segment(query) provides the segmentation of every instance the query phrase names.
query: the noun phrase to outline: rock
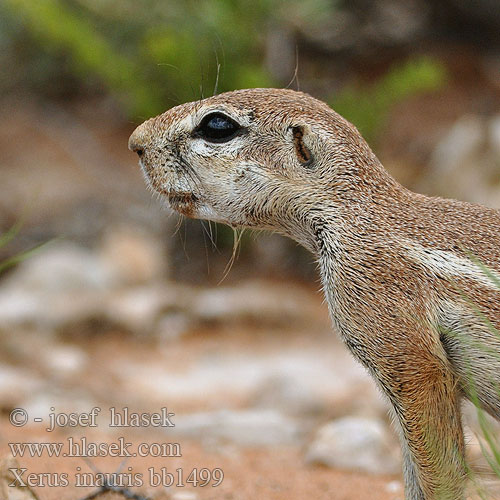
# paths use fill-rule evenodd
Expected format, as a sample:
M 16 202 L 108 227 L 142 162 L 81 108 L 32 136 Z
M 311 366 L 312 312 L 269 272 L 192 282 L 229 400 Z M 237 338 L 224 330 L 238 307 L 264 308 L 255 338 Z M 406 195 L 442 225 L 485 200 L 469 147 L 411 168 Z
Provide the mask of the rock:
M 33 394 L 37 393 L 40 389 L 42 384 L 39 378 L 34 374 L 27 371 L 26 369 L 14 367 L 3 364 L 0 367 L 0 402 L 4 408 L 12 408 L 20 405 L 23 400 Z
M 473 115 L 466 115 L 457 120 L 443 136 L 436 145 L 430 159 L 430 170 L 415 188 L 419 191 L 423 191 L 427 194 L 445 196 L 483 204 L 496 208 L 500 207 L 500 200 L 498 176 L 500 152 L 500 119 L 498 115 L 489 118 Z
M 146 394 L 157 403 L 168 401 L 180 406 L 196 401 L 199 406 L 207 410 L 225 407 L 250 407 L 260 411 L 267 409 L 277 411 L 287 416 L 305 418 L 316 417 L 327 411 L 340 416 L 353 411 L 378 418 L 387 414 L 387 404 L 381 398 L 372 381 L 362 367 L 354 361 L 343 346 L 338 345 L 338 353 L 334 342 L 331 350 L 320 353 L 315 349 L 282 349 L 278 352 L 251 354 L 227 353 L 223 356 L 216 352 L 208 352 L 200 358 L 195 357 L 178 365 L 166 365 L 160 362 L 145 364 L 117 361 L 112 364 L 113 371 L 134 394 Z
M 491 145 L 492 150 L 497 160 L 500 156 L 500 115 L 496 115 L 490 120 L 489 125 L 489 142 Z
M 86 290 L 60 291 L 60 292 L 27 289 L 10 284 L 10 286 L 0 289 L 0 327 L 7 329 L 24 328 L 28 330 L 46 331 L 62 330 L 69 324 L 84 324 L 90 320 L 101 319 L 106 315 L 106 304 L 108 293 L 101 290 L 90 291 Z
M 362 366 L 355 362 L 343 346 L 332 345 L 332 352 L 319 357 L 317 352 L 307 352 L 285 351 L 280 355 L 275 355 L 265 363 L 265 359 L 261 359 L 259 370 L 263 377 L 255 392 L 254 407 L 277 409 L 288 415 L 307 417 L 317 416 L 327 411 L 343 415 L 347 412 L 354 412 L 375 417 L 387 414 L 387 404 L 380 396 L 373 382 Z
M 218 408 L 230 401 L 245 401 L 260 383 L 262 376 L 259 372 L 259 364 L 253 365 L 250 359 L 243 359 L 239 357 L 225 359 L 215 356 L 210 356 L 196 363 L 184 363 L 183 368 L 173 370 L 163 364 L 151 364 L 146 366 L 139 363 L 119 362 L 114 365 L 114 371 L 134 393 L 145 394 L 157 403 L 174 400 L 183 403 L 193 401 L 202 402 L 203 408 Z
M 168 309 L 177 306 L 183 294 L 172 284 L 166 285 L 130 286 L 130 282 L 149 278 L 151 274 L 160 273 L 157 257 L 152 256 L 153 250 L 148 252 L 144 241 L 141 245 L 134 239 L 137 248 L 129 253 L 142 254 L 141 258 L 137 255 L 136 269 L 132 271 L 133 264 L 128 261 L 126 267 L 131 270 L 129 274 L 111 263 L 111 257 L 107 260 L 96 253 L 67 242 L 55 242 L 19 265 L 0 285 L 0 326 L 5 328 L 26 327 L 37 330 L 44 329 L 50 331 L 73 331 L 90 324 L 104 328 L 111 325 L 124 330 L 149 334 L 160 316 Z M 143 268 L 150 259 L 157 263 L 148 271 Z M 129 258 L 120 254 L 116 261 Z M 113 244 L 127 246 L 122 240 Z M 129 246 L 134 247 L 133 243 L 129 240 Z
M 36 326 L 38 323 L 45 311 L 45 304 L 43 299 L 39 294 L 21 289 L 16 288 L 9 286 L 0 289 L 0 326 L 8 330 L 13 327 L 18 327 L 22 325 Z
M 102 290 L 112 287 L 115 283 L 112 271 L 91 251 L 71 243 L 62 241 L 54 241 L 37 253 L 21 263 L 7 278 L 4 286 L 8 288 L 15 285 L 16 290 L 52 292 L 69 292 L 77 290 Z
M 46 367 L 56 375 L 72 375 L 81 371 L 86 365 L 88 360 L 87 355 L 83 350 L 75 346 L 53 344 L 44 352 L 42 354 L 42 359 Z
M 85 390 L 77 391 L 73 388 L 72 390 L 63 391 L 59 388 L 55 388 L 50 386 L 45 386 L 40 391 L 30 394 L 19 406 L 25 410 L 29 416 L 29 422 L 32 423 L 34 418 L 42 418 L 44 422 L 35 424 L 40 425 L 41 429 L 45 429 L 49 423 L 49 414 L 55 411 L 55 413 L 87 413 L 93 408 L 100 405 L 88 395 L 88 398 Z
M 319 464 L 337 468 L 356 470 L 377 474 L 391 474 L 399 471 L 400 465 L 397 454 L 398 447 L 385 428 L 379 421 L 360 417 L 347 417 L 330 422 L 320 428 L 314 440 L 310 445 L 306 454 L 306 462 L 314 464 Z
M 318 318 L 325 320 L 326 316 L 318 315 L 318 301 L 313 295 L 299 287 L 279 286 L 263 282 L 249 282 L 237 287 L 226 287 L 199 289 L 172 282 L 161 282 L 160 258 L 143 240 L 140 244 L 129 235 L 122 235 L 101 255 L 69 243 L 56 242 L 45 250 L 20 264 L 0 285 L 0 328 L 8 329 L 22 327 L 29 329 L 72 333 L 111 329 L 129 331 L 139 335 L 157 335 L 163 338 L 176 338 L 196 324 L 254 321 L 263 324 L 288 325 L 300 322 L 310 324 Z M 116 253 L 121 258 L 120 245 L 134 247 L 129 252 L 137 257 L 137 264 L 127 263 L 126 268 L 136 265 L 137 269 L 129 274 L 112 263 L 111 254 Z M 149 260 L 157 263 L 146 269 Z M 145 280 L 152 280 L 145 284 L 136 284 Z
M 185 324 L 181 324 L 178 318 L 170 324 L 174 338 L 188 327 L 188 315 L 178 312 L 183 308 L 187 309 L 189 302 L 189 292 L 185 287 L 172 283 L 157 285 L 92 290 L 87 288 L 59 291 L 38 289 L 32 290 L 12 281 L 0 290 L 0 327 L 7 330 L 22 327 L 29 329 L 61 332 L 70 336 L 76 332 L 112 328 L 140 335 L 149 335 L 159 328 L 158 322 L 166 321 L 161 326 L 161 334 L 166 336 L 169 316 L 181 314 L 185 316 Z
M 167 430 L 169 434 L 177 435 L 202 440 L 206 442 L 216 441 L 233 443 L 245 446 L 272 446 L 297 443 L 301 438 L 300 426 L 296 421 L 274 410 L 245 410 L 239 411 L 225 410 L 206 412 L 176 416 L 175 427 Z
M 190 309 L 191 313 L 201 321 L 212 322 L 223 322 L 239 320 L 251 320 L 259 323 L 270 324 L 293 324 L 299 321 L 304 322 L 314 320 L 317 316 L 318 309 L 317 302 L 309 293 L 300 288 L 288 285 L 285 287 L 263 282 L 250 281 L 236 287 L 222 287 L 200 291 L 193 299 Z
M 385 487 L 386 491 L 389 493 L 398 493 L 403 494 L 403 485 L 400 481 L 396 480 L 395 480 L 388 482 Z
M 181 492 L 176 492 L 172 493 L 171 498 L 173 500 L 197 500 L 200 498 L 199 497 L 196 493 L 192 492 L 184 491 L 179 491 Z
M 82 321 L 86 318 L 102 315 L 103 307 L 103 298 L 114 285 L 114 279 L 109 269 L 90 251 L 67 242 L 55 242 L 23 262 L 0 284 L 0 326 L 9 328 L 20 327 L 27 327 L 38 330 L 42 329 L 51 330 L 57 329 L 63 323 L 74 321 Z
M 107 231 L 103 240 L 99 254 L 100 259 L 106 266 L 120 285 L 135 285 L 158 281 L 166 276 L 167 256 L 159 241 L 137 228 L 124 226 Z
M 354 4 L 347 3 L 334 9 L 333 14 L 321 16 L 315 29 L 301 30 L 304 37 L 320 45 L 324 49 L 335 53 L 348 51 L 360 54 L 371 54 L 376 47 L 395 47 L 406 44 L 413 43 L 426 32 L 431 12 L 427 3 L 421 0 L 408 0 L 402 3 L 395 0 L 380 0 L 376 2 L 367 2 L 364 6 L 364 15 L 360 16 Z
M 193 326 L 193 323 L 186 313 L 178 312 L 173 311 L 160 317 L 156 325 L 155 332 L 156 336 L 162 341 L 175 341 L 190 331 Z
M 157 321 L 165 315 L 165 311 L 170 310 L 177 310 L 183 305 L 180 301 L 180 297 L 184 291 L 183 287 L 179 286 L 174 283 L 170 283 L 166 285 L 156 285 L 129 287 L 123 290 L 117 291 L 109 296 L 104 313 L 108 321 L 113 324 L 120 325 L 122 328 L 140 335 L 151 334 L 155 328 Z
M 449 174 L 466 161 L 472 157 L 481 146 L 485 131 L 484 124 L 480 118 L 475 116 L 464 116 L 454 124 L 437 145 L 432 155 L 431 161 L 431 165 L 443 175 Z M 446 178 L 446 183 L 451 179 Z
M 264 380 L 259 389 L 254 403 L 256 407 L 264 408 L 277 409 L 287 414 L 297 416 L 314 416 L 322 413 L 328 408 L 328 399 L 305 380 L 298 377 L 283 375 L 275 375 Z

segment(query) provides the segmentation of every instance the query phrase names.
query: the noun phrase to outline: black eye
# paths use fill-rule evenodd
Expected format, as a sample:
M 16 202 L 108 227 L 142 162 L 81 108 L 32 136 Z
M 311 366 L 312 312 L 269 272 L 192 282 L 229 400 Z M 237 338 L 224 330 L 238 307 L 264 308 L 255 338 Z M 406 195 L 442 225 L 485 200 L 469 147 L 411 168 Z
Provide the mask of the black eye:
M 242 130 L 242 127 L 232 119 L 221 113 L 211 113 L 203 118 L 199 126 L 194 131 L 193 135 L 200 137 L 210 142 L 215 142 L 219 143 L 229 141 Z

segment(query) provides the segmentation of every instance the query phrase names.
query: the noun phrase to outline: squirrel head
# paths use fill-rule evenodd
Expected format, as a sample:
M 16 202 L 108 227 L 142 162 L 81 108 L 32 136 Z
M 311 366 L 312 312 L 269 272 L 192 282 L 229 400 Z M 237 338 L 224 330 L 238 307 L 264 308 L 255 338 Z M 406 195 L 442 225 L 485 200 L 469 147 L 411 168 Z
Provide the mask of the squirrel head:
M 230 92 L 175 107 L 139 126 L 130 137 L 129 148 L 137 153 L 148 184 L 154 190 L 167 198 L 171 207 L 186 216 L 211 220 L 235 226 L 243 226 L 278 230 L 287 233 L 286 226 L 304 216 L 300 208 L 319 209 L 323 203 L 335 203 L 337 197 L 372 183 L 379 163 L 355 127 L 336 113 L 324 103 L 304 93 L 286 89 L 250 89 Z

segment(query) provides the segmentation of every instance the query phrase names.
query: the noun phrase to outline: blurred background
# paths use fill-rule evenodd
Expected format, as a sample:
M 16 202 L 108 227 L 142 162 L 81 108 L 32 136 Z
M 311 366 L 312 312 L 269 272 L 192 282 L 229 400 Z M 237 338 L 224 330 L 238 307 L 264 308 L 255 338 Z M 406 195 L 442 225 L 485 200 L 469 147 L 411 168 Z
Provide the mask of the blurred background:
M 128 406 L 138 411 L 156 411 L 166 405 L 178 415 L 175 430 L 141 429 L 127 434 L 132 441 L 179 441 L 183 447 L 183 457 L 166 459 L 169 467 L 222 467 L 227 475 L 221 487 L 209 490 L 197 488 L 138 488 L 147 498 L 289 498 L 402 498 L 397 442 L 387 422 L 386 407 L 362 369 L 354 363 L 331 331 L 313 258 L 294 243 L 276 235 L 244 233 L 236 262 L 226 275 L 233 248 L 233 230 L 171 215 L 145 187 L 135 156 L 127 150 L 128 135 L 144 120 L 175 105 L 228 90 L 251 87 L 288 87 L 302 90 L 324 100 L 358 127 L 389 171 L 408 188 L 427 194 L 458 198 L 500 208 L 500 14 L 496 0 L 435 0 L 299 0 L 207 0 L 178 2 L 155 0 L 3 0 L 0 4 L 0 288 L 0 440 L 3 456 L 12 440 L 63 440 L 78 432 L 94 440 L 111 441 L 116 437 L 103 420 L 98 429 L 61 429 L 48 435 L 38 423 L 17 429 L 8 423 L 9 411 L 20 405 L 32 415 L 47 416 L 50 406 L 59 411 L 86 412 L 94 406 Z M 85 460 L 18 458 L 31 470 L 74 473 L 76 467 L 93 470 Z M 34 488 L 39 499 L 79 498 L 87 493 L 69 488 Z M 470 420 L 471 455 L 479 470 L 486 468 Z M 105 457 L 94 462 L 103 472 L 114 472 L 120 463 Z M 141 472 L 156 460 L 144 458 L 125 465 Z

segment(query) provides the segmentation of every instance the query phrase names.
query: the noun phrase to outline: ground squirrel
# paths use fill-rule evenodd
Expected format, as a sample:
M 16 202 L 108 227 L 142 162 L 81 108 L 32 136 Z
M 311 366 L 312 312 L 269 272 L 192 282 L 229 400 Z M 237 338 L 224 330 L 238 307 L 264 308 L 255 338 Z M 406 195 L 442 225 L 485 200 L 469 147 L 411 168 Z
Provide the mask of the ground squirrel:
M 270 229 L 289 236 L 316 254 L 332 321 L 353 355 L 367 368 L 390 401 L 403 447 L 405 488 L 407 500 L 437 499 L 456 500 L 463 498 L 466 470 L 460 403 L 463 396 L 478 400 L 484 410 L 500 419 L 500 337 L 492 326 L 500 329 L 500 212 L 469 203 L 414 194 L 396 182 L 386 171 L 354 126 L 321 102 L 304 93 L 289 90 L 251 89 L 226 93 L 176 107 L 140 125 L 130 137 L 129 147 L 138 154 L 149 186 L 167 198 L 172 208 L 185 215 L 245 227 Z

